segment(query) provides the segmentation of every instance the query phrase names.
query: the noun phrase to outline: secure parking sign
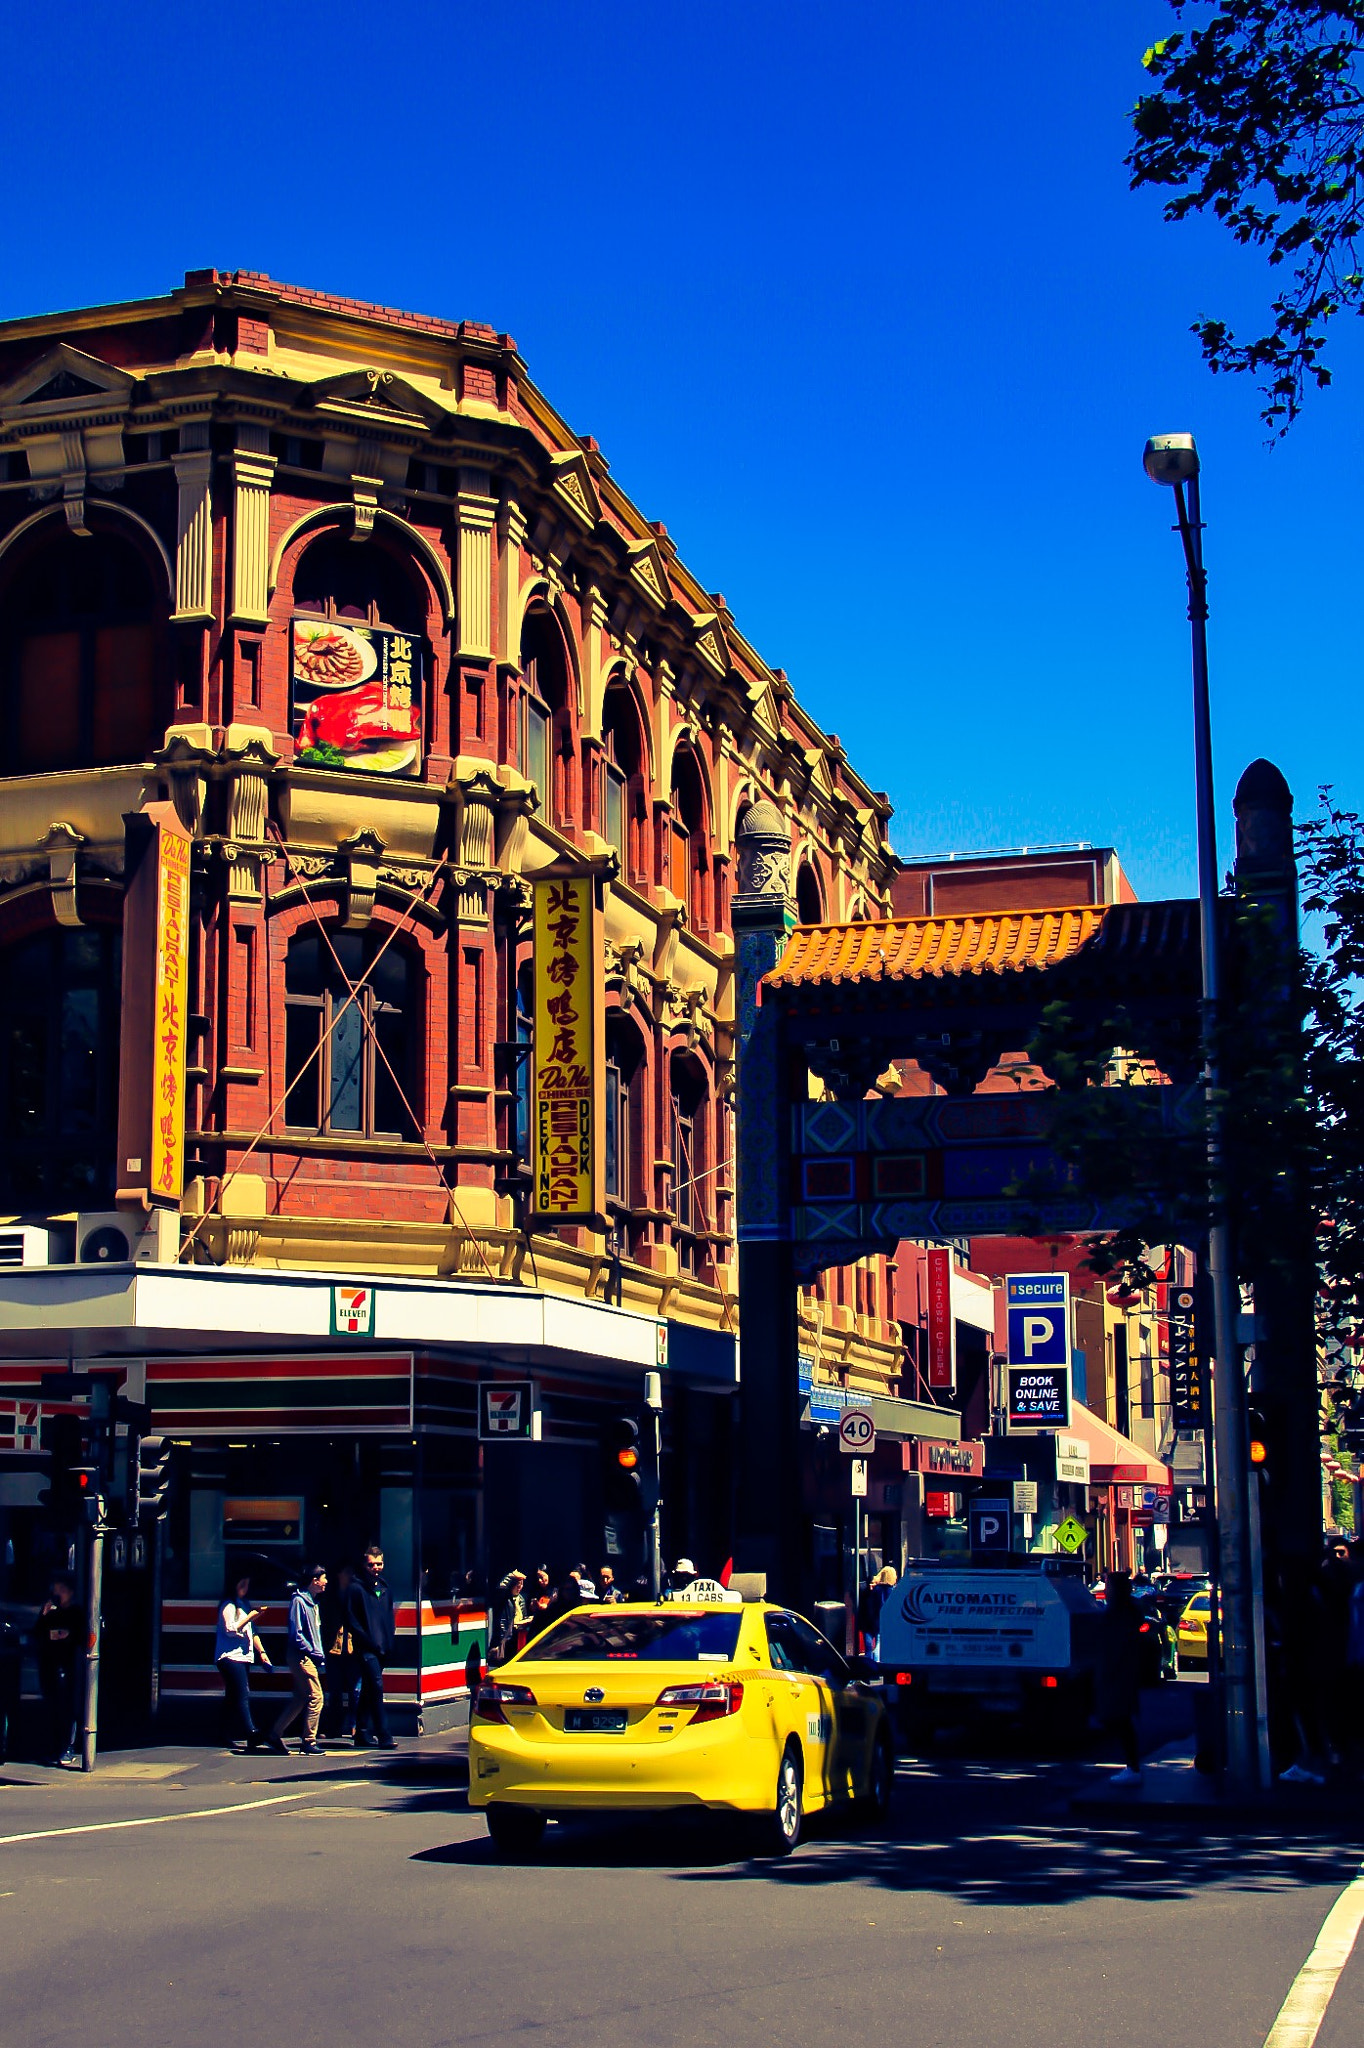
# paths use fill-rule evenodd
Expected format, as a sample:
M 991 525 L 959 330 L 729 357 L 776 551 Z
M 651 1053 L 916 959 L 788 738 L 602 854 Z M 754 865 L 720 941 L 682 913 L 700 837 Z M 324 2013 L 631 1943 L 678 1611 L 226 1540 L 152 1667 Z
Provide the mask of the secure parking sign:
M 1070 1419 L 1071 1352 L 1068 1277 L 1064 1274 L 1034 1274 L 1006 1277 L 1008 1426 L 1014 1434 L 1069 1428 Z

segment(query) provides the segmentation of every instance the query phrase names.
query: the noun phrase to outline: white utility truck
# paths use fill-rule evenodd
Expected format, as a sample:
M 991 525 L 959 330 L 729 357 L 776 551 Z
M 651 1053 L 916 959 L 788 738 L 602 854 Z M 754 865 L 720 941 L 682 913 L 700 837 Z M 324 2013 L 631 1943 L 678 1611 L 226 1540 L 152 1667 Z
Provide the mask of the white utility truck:
M 935 1726 L 981 1712 L 1037 1721 L 1062 1733 L 1081 1733 L 1092 1708 L 1094 1675 L 1098 1657 L 1101 1610 L 1074 1567 L 1048 1568 L 1038 1559 L 1019 1569 L 983 1569 L 953 1562 L 920 1561 L 910 1565 L 887 1597 L 881 1615 L 880 1664 L 906 1740 L 913 1748 L 929 1737 Z

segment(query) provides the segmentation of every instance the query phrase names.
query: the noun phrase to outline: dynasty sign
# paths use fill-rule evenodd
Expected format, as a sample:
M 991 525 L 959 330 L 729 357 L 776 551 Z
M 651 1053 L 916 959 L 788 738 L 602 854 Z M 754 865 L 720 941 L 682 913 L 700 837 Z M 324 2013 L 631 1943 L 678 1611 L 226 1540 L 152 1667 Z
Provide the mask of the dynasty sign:
M 602 1041 L 602 942 L 594 876 L 580 873 L 539 877 L 534 884 L 534 1032 L 532 1052 L 532 1158 L 535 1214 L 546 1221 L 586 1220 L 599 1213 L 603 1202 L 602 1145 L 604 1069 Z
M 1168 1348 L 1173 1420 L 1176 1428 L 1192 1430 L 1202 1428 L 1206 1420 L 1204 1396 L 1204 1364 L 1197 1347 L 1194 1289 L 1172 1285 L 1168 1295 Z

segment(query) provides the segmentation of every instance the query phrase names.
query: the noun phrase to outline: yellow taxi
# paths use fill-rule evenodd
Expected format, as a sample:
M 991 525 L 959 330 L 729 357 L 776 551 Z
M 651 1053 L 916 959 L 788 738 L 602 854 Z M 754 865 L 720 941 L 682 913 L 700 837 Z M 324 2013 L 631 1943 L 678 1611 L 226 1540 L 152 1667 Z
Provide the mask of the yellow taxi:
M 528 1854 L 540 1842 L 550 1815 L 693 1807 L 752 1817 L 759 1851 L 785 1856 L 798 1844 L 805 1815 L 833 1805 L 855 1805 L 883 1818 L 891 1800 L 894 1754 L 888 1717 L 877 1693 L 858 1679 L 840 1653 L 802 1616 L 765 1601 L 691 1602 L 685 1594 L 667 1603 L 584 1606 L 571 1611 L 482 1681 L 472 1703 L 469 1739 L 470 1801 L 485 1815 L 492 1840 L 505 1855 Z
M 1211 1592 L 1204 1590 L 1194 1594 L 1185 1605 L 1177 1622 L 1176 1637 L 1177 1660 L 1180 1668 L 1206 1667 L 1208 1662 L 1208 1630 L 1211 1611 Z

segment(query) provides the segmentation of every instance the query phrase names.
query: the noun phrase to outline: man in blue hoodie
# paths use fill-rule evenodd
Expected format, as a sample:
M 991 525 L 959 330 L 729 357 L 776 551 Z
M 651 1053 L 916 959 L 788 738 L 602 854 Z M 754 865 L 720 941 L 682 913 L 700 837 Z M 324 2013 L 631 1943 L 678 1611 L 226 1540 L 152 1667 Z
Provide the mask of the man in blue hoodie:
M 298 1718 L 303 1715 L 302 1753 L 311 1755 L 324 1753 L 316 1737 L 323 1701 L 321 1675 L 325 1665 L 318 1603 L 327 1586 L 326 1569 L 317 1564 L 295 1591 L 290 1602 L 287 1655 L 293 1692 L 265 1745 L 275 1754 L 288 1754 L 283 1736 Z M 261 1746 L 259 1736 L 247 1743 L 248 1750 Z

